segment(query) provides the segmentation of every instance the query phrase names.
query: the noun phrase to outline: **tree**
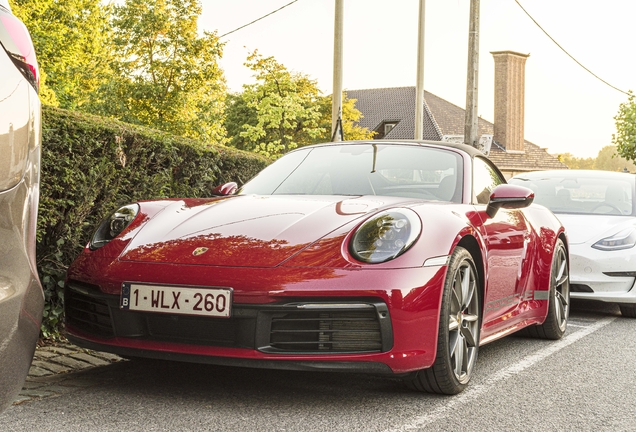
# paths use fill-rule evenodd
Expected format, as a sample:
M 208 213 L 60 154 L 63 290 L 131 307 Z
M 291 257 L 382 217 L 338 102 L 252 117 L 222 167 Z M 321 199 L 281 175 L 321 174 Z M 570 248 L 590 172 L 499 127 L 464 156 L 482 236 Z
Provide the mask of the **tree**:
M 594 158 L 578 158 L 570 153 L 564 153 L 558 155 L 558 159 L 563 163 L 570 169 L 594 169 Z
M 99 0 L 11 0 L 11 6 L 16 16 L 22 20 L 29 29 L 35 48 L 42 75 L 40 93 L 43 102 L 69 109 L 82 109 L 88 104 L 97 88 L 109 79 L 110 72 L 109 65 L 111 57 L 110 7 Z
M 362 127 L 357 124 L 362 117 L 362 113 L 355 107 L 356 99 L 348 99 L 345 92 L 343 93 L 342 121 L 344 140 L 361 140 L 372 139 L 376 132 L 370 130 Z M 322 116 L 321 121 L 321 125 L 328 133 L 320 137 L 320 141 L 331 141 L 332 119 L 332 95 L 322 98 L 321 103 L 321 110 Z
M 630 172 L 636 172 L 636 165 L 632 162 L 620 156 L 617 151 L 617 146 L 609 145 L 602 148 L 599 152 L 594 164 L 594 169 L 612 171 L 622 171 L 626 169 Z
M 569 153 L 565 153 L 558 156 L 559 160 L 569 167 L 571 169 L 588 169 L 614 171 L 622 171 L 626 169 L 631 172 L 636 172 L 636 165 L 632 162 L 618 155 L 616 146 L 609 145 L 602 148 L 599 152 L 596 158 L 578 158 Z
M 224 125 L 228 136 L 228 145 L 243 150 L 250 151 L 254 151 L 256 144 L 240 135 L 244 130 L 244 125 L 254 125 L 258 124 L 258 113 L 255 107 L 249 105 L 243 93 L 232 93 L 227 95 L 226 101 Z
M 629 92 L 628 101 L 620 105 L 618 114 L 614 117 L 617 131 L 612 137 L 613 144 L 616 145 L 617 153 L 626 159 L 632 161 L 636 160 L 636 101 L 632 92 Z
M 126 0 L 122 6 L 116 6 L 114 10 L 114 43 L 119 58 L 112 64 L 117 77 L 101 90 L 103 99 L 98 113 L 115 117 L 126 122 L 144 125 L 179 135 L 193 138 L 206 142 L 224 143 L 225 135 L 222 123 L 226 84 L 217 60 L 222 56 L 222 46 L 215 33 L 205 32 L 199 37 L 197 23 L 202 8 L 198 0 Z
M 245 65 L 253 71 L 257 82 L 254 84 L 244 85 L 242 93 L 231 98 L 227 110 L 227 119 L 226 126 L 231 139 L 230 144 L 242 149 L 254 151 L 268 157 L 277 158 L 293 149 L 313 142 L 325 132 L 320 125 L 321 114 L 319 101 L 321 96 L 316 82 L 305 75 L 288 71 L 286 67 L 278 62 L 272 57 L 264 57 L 255 51 L 247 57 Z
M 246 65 L 255 72 L 256 84 L 244 85 L 242 93 L 230 95 L 227 100 L 225 125 L 230 139 L 229 144 L 240 149 L 254 151 L 269 157 L 277 158 L 289 151 L 298 147 L 319 142 L 329 141 L 331 137 L 331 96 L 322 96 L 316 82 L 303 74 L 291 72 L 272 57 L 263 58 L 256 50 L 248 57 Z M 369 139 L 373 133 L 354 124 L 360 119 L 361 114 L 355 107 L 355 100 L 348 100 L 345 95 L 343 106 L 343 127 L 346 139 Z

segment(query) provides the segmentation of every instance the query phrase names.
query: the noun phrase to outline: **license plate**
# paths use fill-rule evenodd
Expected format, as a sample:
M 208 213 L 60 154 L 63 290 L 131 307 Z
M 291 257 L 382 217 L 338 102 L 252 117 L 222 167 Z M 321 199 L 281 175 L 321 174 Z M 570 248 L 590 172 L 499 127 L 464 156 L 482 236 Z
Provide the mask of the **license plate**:
M 232 293 L 232 288 L 206 288 L 182 287 L 128 283 L 123 283 L 120 301 L 120 309 L 130 310 L 189 315 L 198 315 L 229 318 L 231 313 Z

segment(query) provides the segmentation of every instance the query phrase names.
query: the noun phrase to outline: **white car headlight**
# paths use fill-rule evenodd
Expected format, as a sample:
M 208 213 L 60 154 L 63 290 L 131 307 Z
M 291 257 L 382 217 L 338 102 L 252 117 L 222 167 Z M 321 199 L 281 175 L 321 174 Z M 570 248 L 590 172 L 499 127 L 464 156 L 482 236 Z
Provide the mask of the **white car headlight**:
M 361 225 L 354 234 L 349 246 L 350 252 L 357 260 L 368 263 L 382 263 L 396 258 L 408 250 L 421 234 L 422 226 L 420 219 L 414 211 L 404 208 L 399 208 L 381 212 L 375 215 Z
M 93 236 L 89 244 L 90 250 L 95 250 L 105 245 L 126 229 L 135 218 L 139 211 L 139 204 L 130 204 L 120 208 L 103 221 L 98 227 Z
M 592 247 L 599 250 L 608 251 L 620 250 L 632 248 L 636 245 L 636 225 L 622 230 L 612 236 L 602 239 L 595 243 Z

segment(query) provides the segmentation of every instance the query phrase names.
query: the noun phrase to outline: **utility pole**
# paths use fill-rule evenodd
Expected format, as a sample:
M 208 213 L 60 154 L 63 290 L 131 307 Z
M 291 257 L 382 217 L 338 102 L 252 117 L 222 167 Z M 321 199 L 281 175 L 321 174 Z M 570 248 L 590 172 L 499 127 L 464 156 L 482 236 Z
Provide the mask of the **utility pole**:
M 418 42 L 417 65 L 416 88 L 415 117 L 415 123 L 414 127 L 415 133 L 414 139 L 418 140 L 423 140 L 423 134 L 424 102 L 424 62 L 425 10 L 425 0 L 420 0 L 419 9 L 418 32 Z
M 479 0 L 471 0 L 470 9 L 469 37 L 468 58 L 467 84 L 465 122 L 464 143 L 478 148 L 478 67 L 479 45 Z
M 343 60 L 343 20 L 344 0 L 335 0 L 334 46 L 333 84 L 332 101 L 332 141 L 341 141 L 343 136 L 341 116 L 342 116 L 342 98 L 343 74 L 342 70 Z

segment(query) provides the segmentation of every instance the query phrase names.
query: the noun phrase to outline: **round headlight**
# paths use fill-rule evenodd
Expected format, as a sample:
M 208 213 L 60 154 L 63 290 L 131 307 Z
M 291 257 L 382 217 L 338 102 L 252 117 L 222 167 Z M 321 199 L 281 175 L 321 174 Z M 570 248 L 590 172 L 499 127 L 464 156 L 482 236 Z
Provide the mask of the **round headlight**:
M 421 221 L 415 212 L 409 209 L 401 208 L 380 212 L 362 224 L 354 234 L 349 246 L 350 252 L 357 260 L 368 263 L 382 263 L 396 258 L 408 250 L 414 243 L 420 235 L 422 227 Z
M 139 204 L 130 204 L 120 208 L 104 220 L 99 226 L 95 232 L 90 242 L 89 246 L 91 250 L 95 250 L 103 246 L 116 237 L 129 226 L 136 216 L 139 210 Z

